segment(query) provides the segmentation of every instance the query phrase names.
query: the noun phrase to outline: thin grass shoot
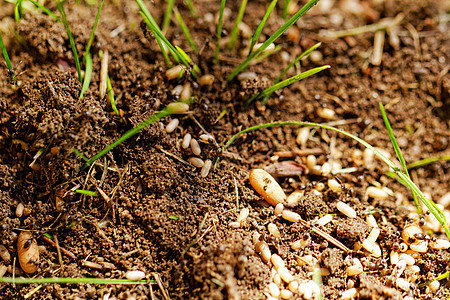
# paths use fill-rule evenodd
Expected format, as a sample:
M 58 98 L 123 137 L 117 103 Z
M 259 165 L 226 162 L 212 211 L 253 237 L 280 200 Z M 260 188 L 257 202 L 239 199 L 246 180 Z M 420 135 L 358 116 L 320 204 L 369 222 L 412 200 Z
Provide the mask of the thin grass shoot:
M 91 56 L 89 52 L 86 52 L 84 58 L 86 67 L 85 71 L 84 78 L 82 86 L 82 89 L 79 97 L 80 99 L 84 97 L 84 93 L 88 90 L 90 84 L 92 73 L 93 65 L 93 61 Z
M 273 34 L 255 51 L 249 56 L 229 74 L 228 79 L 230 81 L 238 74 L 247 67 L 253 58 L 257 56 L 267 48 L 271 44 L 277 39 L 290 27 L 295 23 L 315 5 L 319 0 L 310 0 L 294 15 L 284 24 Z
M 353 139 L 365 147 L 369 149 L 391 168 L 401 180 L 403 180 L 410 190 L 414 193 L 416 193 L 421 200 L 427 207 L 431 213 L 439 222 L 443 227 L 448 238 L 450 238 L 450 233 L 445 216 L 442 211 L 438 208 L 434 202 L 425 197 L 421 190 L 416 186 L 406 174 L 399 169 L 397 167 L 390 159 L 386 158 L 383 154 L 368 143 L 360 138 L 352 134 L 334 127 L 322 124 L 306 122 L 285 121 L 287 122 L 279 122 L 267 123 L 254 126 L 245 129 L 232 136 L 223 147 L 221 151 L 224 151 L 237 139 L 243 134 L 264 128 L 284 126 L 308 126 L 321 128 L 335 131 Z
M 32 3 L 37 7 L 43 11 L 48 15 L 54 19 L 54 20 L 58 22 L 62 22 L 60 18 L 54 14 L 48 9 L 44 6 L 33 0 L 28 0 Z
M 227 47 L 228 47 L 228 50 L 230 50 L 234 49 L 235 46 L 237 41 L 238 33 L 239 29 L 239 25 L 241 22 L 245 12 L 245 10 L 248 0 L 242 0 L 240 8 L 238 14 L 237 18 L 231 32 L 229 40 Z
M 175 0 L 167 0 L 167 5 L 164 16 L 161 30 L 162 30 L 163 33 L 166 33 L 168 28 L 169 28 L 170 23 L 172 14 L 174 8 Z
M 410 178 L 410 177 L 407 166 L 400 149 L 397 142 L 391 126 L 386 113 L 384 107 L 380 101 L 379 105 L 385 125 L 389 135 L 391 142 L 399 160 L 403 169 L 405 174 Z M 417 210 L 419 214 L 421 213 L 421 209 L 419 203 L 419 202 L 415 193 L 413 193 L 413 197 L 416 207 Z
M 17 78 L 16 76 L 10 60 L 9 56 L 7 52 L 6 46 L 4 44 L 1 32 L 0 33 L 0 47 L 8 69 L 8 74 L 11 78 L 9 79 L 12 79 L 12 82 L 15 86 L 17 83 Z
M 185 2 L 189 10 L 194 18 L 196 18 L 198 15 L 194 5 L 193 4 L 192 0 L 185 0 Z
M 248 99 L 245 103 L 247 105 L 256 100 L 262 98 L 266 98 L 261 104 L 264 105 L 266 104 L 267 100 L 267 96 L 276 91 L 303 79 L 317 73 L 329 68 L 330 68 L 329 64 L 324 66 L 318 67 L 304 72 L 291 77 L 283 81 L 273 85 Z
M 85 155 L 75 148 L 72 148 L 72 152 L 78 156 L 82 159 L 87 162 L 89 160 Z
M 97 194 L 95 191 L 84 190 L 78 189 L 79 190 L 75 190 L 75 192 L 83 195 L 92 196 L 94 197 L 98 195 Z
M 140 280 L 134 281 L 126 279 L 119 279 L 97 278 L 66 278 L 62 277 L 42 278 L 25 278 L 1 277 L 0 280 L 1 283 L 26 284 L 121 284 L 125 285 L 148 284 L 157 284 L 157 282 L 153 280 Z
M 23 16 L 23 0 L 17 0 L 15 4 L 14 13 L 15 17 L 15 21 L 18 23 Z
M 116 115 L 116 117 L 117 115 L 122 123 L 123 121 L 123 120 L 116 106 L 115 101 L 114 93 L 109 75 L 108 73 L 107 75 L 107 93 L 110 99 L 110 101 L 111 107 Z
M 272 0 L 272 1 L 265 13 L 263 17 L 251 39 L 250 44 L 248 56 L 250 56 L 253 50 L 254 45 L 256 44 L 264 27 L 278 0 Z
M 96 28 L 97 28 L 100 15 L 104 2 L 104 0 L 102 0 L 99 6 L 94 24 L 87 46 L 85 52 L 88 53 L 90 52 L 90 49 L 93 42 L 95 36 Z M 85 55 L 86 57 L 86 54 Z
M 194 51 L 198 51 L 198 48 L 192 36 L 189 31 L 189 29 L 183 19 L 180 13 L 176 7 L 174 9 L 175 16 L 183 32 L 186 37 L 189 44 Z
M 81 67 L 80 64 L 78 54 L 74 40 L 69 25 L 64 9 L 63 4 L 62 2 L 58 0 L 56 3 L 59 11 L 61 15 L 64 26 L 68 35 L 75 61 L 79 81 L 82 83 Z
M 307 50 L 305 51 L 301 54 L 285 68 L 275 80 L 274 82 L 276 83 L 280 82 L 280 81 L 285 74 L 302 59 L 305 57 L 309 56 L 310 53 L 322 45 L 320 41 L 319 43 L 317 43 Z
M 450 161 L 450 155 L 444 155 L 440 156 L 436 156 L 428 158 L 423 159 L 409 164 L 407 166 L 408 169 L 412 169 L 421 167 L 437 162 L 441 161 L 446 162 Z
M 214 60 L 216 65 L 219 63 L 220 43 L 222 31 L 223 23 L 223 18 L 226 1 L 227 0 L 221 0 L 221 5 L 219 13 L 219 18 L 217 28 L 216 48 L 215 51 L 215 58 Z

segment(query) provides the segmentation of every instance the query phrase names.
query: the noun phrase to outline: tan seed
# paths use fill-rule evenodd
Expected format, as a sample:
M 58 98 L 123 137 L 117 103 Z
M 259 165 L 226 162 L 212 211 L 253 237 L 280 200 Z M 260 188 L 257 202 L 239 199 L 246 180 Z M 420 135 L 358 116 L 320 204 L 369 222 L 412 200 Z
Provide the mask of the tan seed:
M 340 183 L 337 180 L 333 179 L 329 179 L 328 181 L 328 185 L 331 190 L 335 193 L 340 193 L 342 191 L 342 187 Z
M 361 274 L 363 271 L 363 270 L 362 266 L 358 265 L 351 265 L 353 266 L 349 266 L 346 270 L 347 275 L 349 276 L 353 276 Z
M 144 277 L 145 279 L 145 273 L 141 271 L 136 270 L 134 271 L 130 271 L 126 272 L 125 277 L 129 280 L 135 281 L 142 280 Z
M 168 69 L 165 73 L 166 77 L 170 80 L 172 80 L 180 77 L 184 72 L 184 68 L 182 65 L 178 65 Z
M 274 211 L 274 215 L 278 217 L 279 216 L 281 216 L 282 212 L 284 209 L 284 205 L 282 203 L 278 203 L 275 207 Z
M 11 256 L 8 250 L 7 250 L 5 246 L 1 245 L 0 246 L 0 256 L 4 261 L 9 262 L 11 258 Z
M 322 118 L 325 119 L 334 119 L 335 117 L 335 111 L 331 109 L 327 108 L 322 108 L 322 107 L 317 109 L 317 115 Z
M 240 81 L 252 80 L 257 78 L 257 76 L 255 72 L 243 72 L 237 75 L 237 79 Z
M 357 292 L 356 288 L 350 288 L 352 289 L 345 290 L 342 294 L 340 299 L 343 300 L 348 300 L 356 298 L 357 294 Z
M 199 84 L 202 86 L 208 86 L 212 85 L 215 79 L 215 77 L 213 75 L 209 74 L 205 74 L 199 78 Z
M 384 200 L 388 198 L 388 194 L 382 189 L 376 187 L 370 186 L 372 187 L 368 187 L 366 192 L 369 197 L 377 199 L 381 199 Z
M 293 276 L 286 267 L 282 267 L 277 270 L 277 271 L 283 281 L 289 284 L 290 282 L 294 280 L 294 278 Z
M 352 159 L 353 163 L 357 166 L 359 166 L 363 165 L 364 161 L 363 160 L 363 152 L 361 150 L 357 149 L 355 149 L 352 153 Z
M 197 157 L 189 157 L 188 159 L 188 163 L 189 162 L 196 167 L 200 168 L 204 166 L 204 161 L 201 159 Z
M 8 268 L 6 266 L 2 265 L 0 265 L 0 278 L 3 277 L 6 272 Z
M 282 267 L 285 267 L 285 263 L 283 259 L 278 255 L 276 254 L 272 254 L 271 259 L 271 261 L 275 269 L 277 270 Z
M 323 56 L 321 52 L 316 50 L 317 51 L 312 51 L 310 54 L 310 60 L 313 62 L 318 63 L 316 62 L 321 62 L 323 58 Z
M 317 165 L 317 158 L 313 155 L 308 155 L 306 159 L 306 164 L 309 170 L 310 168 L 310 171 L 313 167 Z
M 197 140 L 193 138 L 192 138 L 190 142 L 191 149 L 194 155 L 200 155 L 201 151 L 200 145 L 199 144 Z
M 298 281 L 296 280 L 294 280 L 290 282 L 288 286 L 288 288 L 290 291 L 295 293 L 296 292 L 297 292 L 299 285 Z
M 377 222 L 374 216 L 372 215 L 367 215 L 366 220 L 367 224 L 373 228 L 378 227 Z
M 375 243 L 381 231 L 378 227 L 373 227 L 368 237 L 367 238 L 371 243 Z
M 437 239 L 435 242 L 431 241 L 430 243 L 430 247 L 437 250 L 442 250 L 449 249 L 450 247 L 450 242 L 446 240 L 442 239 Z
M 242 224 L 244 223 L 249 215 L 249 209 L 247 208 L 243 208 L 240 212 L 239 216 L 237 218 L 237 222 L 241 223 Z
M 37 243 L 30 231 L 24 231 L 20 233 L 17 242 L 17 250 L 19 262 L 22 270 L 29 274 L 36 272 L 38 268 L 39 262 L 39 252 Z
M 192 94 L 192 88 L 190 82 L 186 82 L 184 85 L 180 95 L 180 100 L 182 101 L 186 101 L 190 99 Z
M 345 203 L 341 201 L 339 201 L 336 206 L 336 207 L 339 211 L 345 215 L 350 218 L 356 218 L 357 215 L 355 210 Z
M 415 274 L 420 272 L 420 267 L 416 265 L 411 265 L 413 266 L 408 266 L 408 268 L 412 273 L 416 273 Z
M 282 213 L 282 218 L 288 221 L 293 222 L 299 222 L 301 220 L 301 216 L 298 214 L 294 212 L 286 210 L 285 209 Z
M 391 251 L 390 256 L 390 261 L 392 265 L 397 265 L 399 261 L 399 253 L 395 251 Z
M 411 266 L 415 264 L 415 259 L 411 256 L 405 253 L 401 253 L 403 254 L 400 254 L 399 258 L 400 260 L 404 260 L 407 264 L 407 265 Z
M 186 149 L 190 146 L 190 142 L 192 137 L 191 134 L 188 133 L 187 132 L 183 138 L 182 144 L 182 148 Z
M 260 253 L 262 259 L 264 263 L 268 263 L 270 260 L 271 256 L 271 252 L 266 242 L 262 241 L 261 241 L 256 244 L 256 252 Z
M 271 282 L 270 284 L 269 282 L 268 288 L 270 295 L 274 297 L 279 297 L 280 295 L 280 290 L 278 286 L 273 282 Z
M 320 226 L 324 226 L 330 222 L 333 218 L 334 217 L 330 214 L 327 214 L 325 215 L 318 220 L 317 220 L 316 224 Z
M 183 86 L 182 85 L 178 85 L 176 86 L 172 89 L 171 94 L 175 96 L 179 96 L 181 93 L 183 89 Z
M 20 218 L 21 217 L 22 217 L 24 209 L 25 208 L 23 203 L 21 202 L 17 205 L 16 209 L 16 213 L 15 211 L 16 216 Z
M 440 285 L 439 281 L 436 280 L 432 281 L 429 285 L 430 289 L 434 292 L 435 292 L 439 289 Z
M 309 245 L 311 241 L 311 239 L 305 239 L 307 240 L 301 239 L 296 241 L 295 241 L 291 244 L 291 248 L 295 250 L 301 249 Z
M 179 124 L 179 119 L 175 118 L 176 119 L 173 119 L 167 124 L 166 129 L 165 129 L 167 133 L 171 133 L 172 132 L 176 129 Z
M 374 249 L 374 243 L 371 242 L 367 239 L 365 239 L 362 244 L 362 247 L 369 252 L 372 253 Z
M 282 280 L 279 274 L 277 272 L 273 277 L 273 282 L 279 287 L 281 287 L 283 284 Z
M 281 237 L 281 233 L 279 231 L 277 227 L 274 223 L 269 223 L 267 227 L 270 234 L 271 233 L 274 237 L 279 238 Z
M 401 278 L 397 278 L 396 281 L 396 286 L 401 289 L 405 291 L 409 291 L 410 287 L 410 283 L 405 279 Z
M 298 134 L 296 138 L 296 143 L 301 147 L 299 148 L 304 148 L 308 140 L 310 133 L 310 127 L 302 127 L 298 132 Z
M 415 236 L 418 234 L 423 234 L 422 230 L 420 227 L 415 224 L 410 224 L 406 226 L 405 227 L 402 232 L 402 237 L 404 242 L 409 245 L 417 240 Z
M 426 240 L 417 240 L 417 241 L 411 244 L 410 246 L 411 250 L 418 252 L 423 253 L 427 252 L 428 245 L 428 241 Z
M 373 244 L 373 248 L 372 255 L 375 257 L 380 257 L 382 256 L 382 252 L 380 246 L 376 243 Z
M 275 206 L 279 203 L 284 203 L 286 200 L 286 196 L 282 188 L 270 174 L 264 170 L 260 169 L 254 169 L 250 171 L 249 178 L 250 182 L 253 187 L 257 192 L 259 194 L 269 203 Z
M 284 289 L 282 291 L 281 289 L 280 296 L 283 299 L 289 299 L 293 297 L 293 293 L 290 290 Z
M 297 190 L 293 192 L 287 197 L 286 202 L 290 204 L 295 205 L 299 203 L 302 198 L 304 194 L 304 191 L 302 190 Z
M 330 175 L 330 174 L 332 170 L 332 165 L 330 163 L 326 162 L 322 165 L 321 170 L 321 172 L 322 176 L 326 176 Z
M 203 177 L 207 177 L 212 166 L 212 161 L 208 159 L 208 160 L 205 161 L 205 163 L 202 168 L 200 174 Z
M 241 223 L 233 221 L 234 222 L 229 222 L 228 225 L 228 227 L 233 229 L 237 229 L 241 227 Z
M 185 103 L 179 102 L 174 102 L 167 105 L 167 110 L 174 114 L 179 114 L 187 112 L 189 109 L 189 105 Z

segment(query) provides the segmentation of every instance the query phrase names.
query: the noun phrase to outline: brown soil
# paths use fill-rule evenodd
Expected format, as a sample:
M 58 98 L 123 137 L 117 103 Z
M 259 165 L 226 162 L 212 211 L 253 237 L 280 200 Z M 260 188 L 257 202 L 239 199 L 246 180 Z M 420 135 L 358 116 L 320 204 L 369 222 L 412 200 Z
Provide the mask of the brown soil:
M 354 256 L 361 260 L 365 271 L 352 279 L 361 299 L 401 299 L 409 295 L 419 299 L 432 296 L 420 284 L 450 270 L 449 250 L 431 250 L 415 259 L 419 268 L 415 288 L 407 292 L 391 287 L 389 278 L 395 266 L 389 263 L 389 254 L 395 243 L 401 242 L 400 232 L 410 216 L 412 197 L 407 189 L 386 175 L 387 167 L 378 161 L 372 166 L 364 166 L 356 172 L 337 176 L 348 187 L 338 194 L 328 190 L 327 177 L 308 174 L 278 179 L 287 194 L 297 189 L 306 191 L 300 204 L 291 208 L 308 221 L 326 213 L 334 214 L 334 219 L 322 229 L 350 248 L 367 237 L 371 229 L 365 222 L 365 215 L 373 213 L 382 232 L 378 240 L 383 257 L 377 258 L 361 253 L 349 254 L 311 232 L 311 245 L 300 250 L 291 250 L 291 243 L 309 233 L 308 228 L 274 217 L 272 208 L 253 190 L 248 181 L 248 171 L 253 168 L 263 168 L 275 163 L 275 152 L 299 150 L 295 141 L 298 127 L 282 127 L 251 132 L 235 142 L 221 158 L 217 168 L 204 179 L 198 170 L 179 161 L 173 155 L 186 159 L 192 154 L 181 147 L 182 137 L 189 132 L 196 138 L 203 132 L 198 123 L 222 145 L 239 130 L 262 123 L 287 120 L 329 122 L 316 114 L 321 106 L 334 109 L 339 127 L 394 155 L 378 106 L 379 101 L 385 105 L 395 134 L 407 162 L 448 153 L 450 100 L 448 3 L 444 1 L 361 1 L 362 12 L 351 13 L 345 4 L 354 1 L 330 1 L 332 8 L 316 7 L 295 25 L 300 35 L 282 35 L 276 43 L 284 48 L 250 69 L 258 75 L 254 82 L 227 81 L 226 77 L 243 58 L 239 53 L 247 40 L 240 37 L 236 51 L 221 50 L 220 65 L 213 64 L 216 24 L 208 18 L 219 11 L 219 1 L 193 1 L 200 17 L 194 18 L 183 3 L 176 3 L 201 51 L 200 55 L 192 51 L 178 25 L 174 21 L 166 34 L 169 40 L 187 50 L 204 74 L 213 74 L 216 78 L 211 87 L 201 87 L 191 79 L 196 101 L 190 107 L 191 114 L 179 115 L 180 124 L 174 132 L 166 133 L 164 127 L 174 116 L 156 122 L 111 151 L 89 170 L 81 170 L 84 161 L 71 151 L 74 147 L 90 158 L 151 115 L 177 99 L 171 91 L 184 81 L 168 81 L 164 74 L 167 68 L 155 40 L 147 40 L 141 29 L 138 7 L 132 0 L 108 2 L 104 5 L 92 50 L 94 67 L 91 85 L 84 98 L 77 99 L 81 90 L 68 38 L 63 26 L 44 14 L 26 11 L 20 23 L 14 23 L 14 4 L 0 3 L 1 28 L 11 61 L 20 82 L 18 89 L 10 84 L 6 66 L 0 74 L 0 241 L 14 258 L 18 234 L 25 229 L 32 231 L 41 249 L 38 277 L 76 277 L 123 278 L 127 270 L 142 270 L 152 279 L 160 275 L 162 285 L 45 285 L 33 294 L 32 299 L 99 299 L 101 295 L 110 294 L 110 299 L 164 299 L 163 290 L 176 299 L 264 299 L 271 276 L 270 266 L 263 263 L 252 242 L 252 232 L 264 233 L 272 251 L 284 258 L 290 271 L 303 282 L 311 279 L 310 269 L 297 263 L 297 256 L 312 255 L 331 273 L 322 277 L 324 299 L 338 299 L 350 282 L 345 270 Z M 320 30 L 339 30 L 368 24 L 404 13 L 398 32 L 398 48 L 386 39 L 381 66 L 370 64 L 374 32 L 324 42 L 319 49 L 324 58 L 316 63 L 306 59 L 302 64 L 304 70 L 329 63 L 331 68 L 272 95 L 265 107 L 243 104 L 246 99 L 269 84 L 289 63 L 282 59 L 284 52 L 294 57 L 320 40 Z M 355 149 L 365 150 L 353 140 L 330 131 L 312 130 L 304 149 L 321 148 L 324 154 L 316 156 L 320 165 L 329 159 L 338 160 L 343 168 L 353 167 L 352 154 Z M 446 161 L 415 169 L 410 173 L 416 184 L 436 200 L 448 192 L 449 166 Z M 97 6 L 77 5 L 68 0 L 64 8 L 81 58 L 95 19 Z M 99 97 L 100 60 L 98 50 L 110 53 L 109 73 L 118 107 L 124 112 L 124 123 L 115 117 L 107 100 Z M 254 31 L 266 8 L 267 1 L 249 1 L 243 21 Z M 0 299 L 21 299 L 38 285 L 2 285 Z M 396 193 L 385 200 L 366 199 L 365 190 L 375 182 L 388 187 Z M 261 42 L 284 23 L 278 5 L 263 31 Z M 57 237 L 60 246 L 72 252 L 74 259 L 63 253 L 61 266 L 56 249 L 42 239 L 43 232 Z M 241 2 L 226 2 L 232 13 L 224 22 L 224 38 L 231 30 Z M 340 199 L 356 209 L 358 217 L 351 220 L 337 211 L 336 204 Z M 214 160 L 220 154 L 214 143 L 202 143 L 201 158 Z M 236 219 L 242 208 L 250 208 L 250 216 L 240 229 L 231 229 L 227 225 Z M 166 3 L 147 4 L 156 20 L 162 20 Z M 107 197 L 90 197 L 71 192 L 75 188 L 106 193 Z M 275 239 L 266 231 L 269 221 L 281 227 L 281 238 Z M 435 294 L 439 298 L 449 297 L 448 285 Z M 326 183 L 323 193 L 312 192 L 319 182 Z M 15 216 L 18 203 L 25 205 L 22 217 Z M 305 156 L 287 158 L 303 165 Z M 99 268 L 86 267 L 86 261 L 97 263 Z M 443 232 L 430 232 L 433 236 L 445 238 Z M 16 268 L 15 276 L 30 276 Z M 43 147 L 44 151 L 33 163 L 35 154 Z M 13 269 L 13 260 L 2 263 Z M 57 11 L 53 1 L 47 8 Z M 224 108 L 228 113 L 218 119 Z

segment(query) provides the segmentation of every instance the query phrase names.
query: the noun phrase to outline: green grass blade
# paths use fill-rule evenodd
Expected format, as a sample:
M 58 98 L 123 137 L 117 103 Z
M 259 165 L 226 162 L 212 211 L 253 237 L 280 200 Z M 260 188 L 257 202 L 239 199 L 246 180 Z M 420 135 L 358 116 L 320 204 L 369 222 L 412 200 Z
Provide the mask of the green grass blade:
M 304 72 L 296 75 L 274 85 L 264 90 L 248 99 L 245 104 L 247 105 L 251 103 L 253 101 L 257 99 L 269 96 L 269 95 L 275 91 L 285 87 L 312 75 L 322 71 L 326 69 L 330 68 L 329 64 L 324 66 L 318 67 Z M 262 104 L 264 105 L 266 101 Z
M 4 44 L 1 32 L 0 33 L 0 45 L 3 55 L 4 58 L 8 69 L 13 69 L 12 66 L 9 56 L 7 52 L 7 50 Z
M 15 6 L 14 10 L 15 20 L 17 22 L 19 22 L 23 15 L 23 5 L 22 7 L 23 0 L 17 0 Z
M 93 191 L 85 190 L 76 190 L 75 192 L 83 195 L 92 196 L 94 197 L 97 196 L 97 193 Z
M 60 22 L 61 22 L 61 19 L 54 14 L 44 6 L 40 4 L 33 0 L 28 0 L 43 11 L 48 15 L 54 19 L 55 21 Z
M 196 51 L 198 50 L 198 48 L 190 33 L 188 28 L 181 15 L 176 7 L 174 8 L 175 16 L 183 32 L 187 39 L 189 44 L 195 52 Z
M 232 80 L 235 76 L 245 69 L 253 58 L 258 55 L 268 47 L 272 43 L 279 37 L 291 26 L 296 22 L 314 6 L 319 0 L 311 0 L 307 3 L 293 16 L 283 25 L 271 36 L 255 51 L 249 56 L 237 67 L 233 71 L 228 77 L 228 80 Z
M 142 16 L 144 20 L 150 28 L 151 31 L 161 39 L 161 40 L 170 50 L 185 66 L 189 68 L 189 64 L 185 59 L 176 49 L 167 39 L 161 31 L 158 26 L 152 23 L 151 19 L 147 16 L 143 10 L 141 10 L 141 16 Z M 143 1 L 141 0 L 136 0 L 138 3 Z
M 231 32 L 229 41 L 227 46 L 229 50 L 232 50 L 235 46 L 237 39 L 238 35 L 239 25 L 241 23 L 245 10 L 247 3 L 248 0 L 242 0 L 241 4 L 236 21 L 233 27 Z
M 83 170 L 90 166 L 94 162 L 116 147 L 142 130 L 151 124 L 173 113 L 174 113 L 171 109 L 166 107 L 166 108 L 151 116 L 135 127 L 129 130 L 125 133 L 118 139 L 116 141 L 109 145 L 87 161 L 81 170 Z
M 409 169 L 412 169 L 424 166 L 440 161 L 450 161 L 450 155 L 444 155 L 440 156 L 437 156 L 424 159 L 417 161 L 407 165 L 408 170 Z
M 384 107 L 380 101 L 379 105 L 385 125 L 389 135 L 391 142 L 399 160 L 401 164 L 405 174 L 410 178 L 410 177 L 407 166 L 402 154 L 395 137 L 389 121 L 386 113 Z M 413 192 L 413 197 L 418 213 L 421 213 L 421 209 L 419 203 L 419 202 L 415 194 Z
M 278 0 L 272 0 L 272 1 L 267 10 L 266 11 L 265 15 L 263 17 L 251 39 L 249 51 L 248 56 L 250 56 L 253 50 L 254 45 L 256 44 L 263 29 L 266 22 L 274 8 Z
M 287 72 L 302 59 L 305 57 L 307 57 L 310 53 L 316 49 L 321 46 L 321 42 L 319 42 L 301 54 L 284 69 L 279 76 L 275 79 L 275 83 L 278 83 Z
M 85 155 L 75 148 L 73 148 L 72 151 L 74 153 L 85 161 L 88 161 L 89 160 Z
M 219 17 L 217 29 L 217 37 L 215 53 L 215 64 L 218 64 L 219 60 L 220 44 L 221 37 L 223 24 L 223 18 L 226 1 L 227 0 L 221 0 L 221 5 L 219 15 Z
M 197 77 L 201 72 L 199 68 L 196 64 L 194 64 L 192 60 L 180 47 L 176 46 L 175 47 L 176 49 L 183 58 L 188 62 L 189 66 L 192 66 L 191 73 L 195 79 Z
M 109 75 L 108 73 L 107 76 L 107 87 L 108 93 L 110 100 L 111 107 L 116 115 L 118 116 L 121 122 L 123 122 L 123 120 L 116 106 L 115 101 L 114 93 Z
M 164 15 L 162 27 L 162 32 L 166 34 L 167 30 L 169 27 L 171 19 L 171 16 L 174 8 L 175 0 L 167 0 L 167 7 Z
M 290 0 L 284 0 L 284 4 L 282 9 L 283 9 L 282 13 L 282 17 L 283 19 L 287 19 L 288 15 L 288 11 L 290 3 Z
M 192 0 L 185 0 L 186 4 L 187 5 L 189 10 L 194 18 L 198 17 L 197 12 L 193 4 Z
M 91 56 L 89 52 L 86 52 L 86 55 L 84 56 L 86 67 L 85 74 L 84 78 L 81 92 L 79 97 L 80 99 L 84 97 L 84 93 L 88 90 L 91 80 L 93 65 L 93 61 Z
M 22 278 L 0 277 L 0 282 L 3 283 L 26 284 L 122 284 L 126 285 L 143 284 L 158 284 L 153 280 L 142 280 L 134 281 L 126 279 L 119 279 L 97 278 L 66 278 L 62 277 L 42 278 Z
M 437 207 L 435 203 L 425 197 L 421 191 L 411 180 L 408 176 L 399 169 L 396 166 L 392 161 L 387 158 L 379 151 L 363 140 L 354 135 L 339 129 L 326 125 L 308 122 L 302 122 L 288 121 L 286 122 L 278 122 L 262 124 L 247 128 L 239 132 L 230 138 L 223 148 L 223 152 L 227 148 L 238 138 L 245 133 L 263 128 L 293 125 L 300 126 L 309 126 L 321 128 L 334 131 L 340 133 L 353 139 L 372 151 L 396 173 L 399 178 L 405 182 L 409 189 L 419 197 L 443 227 L 448 238 L 450 238 L 450 231 L 447 225 L 446 219 L 442 211 Z
M 90 37 L 90 38 L 86 47 L 85 53 L 86 51 L 85 57 L 86 55 L 86 54 L 90 52 L 90 49 L 95 36 L 95 32 L 98 24 L 99 19 L 103 4 L 104 4 L 104 0 L 102 0 L 99 6 L 94 24 Z
M 79 81 L 82 83 L 81 68 L 77 51 L 76 47 L 66 16 L 63 5 L 61 1 L 57 0 L 57 6 L 62 18 L 62 20 L 69 38 L 76 65 L 78 76 Z

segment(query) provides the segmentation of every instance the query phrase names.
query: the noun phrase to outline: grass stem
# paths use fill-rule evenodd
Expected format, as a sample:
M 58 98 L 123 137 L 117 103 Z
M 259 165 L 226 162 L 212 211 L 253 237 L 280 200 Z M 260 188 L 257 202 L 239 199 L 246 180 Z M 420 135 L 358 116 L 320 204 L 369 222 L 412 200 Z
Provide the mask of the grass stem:
M 167 5 L 163 20 L 162 27 L 162 29 L 161 29 L 164 34 L 166 33 L 168 28 L 169 28 L 170 23 L 172 14 L 174 8 L 175 0 L 167 0 Z
M 1 283 L 26 284 L 88 284 L 122 284 L 126 285 L 143 284 L 156 284 L 156 281 L 152 280 L 142 280 L 134 281 L 126 279 L 119 279 L 97 278 L 65 278 L 61 277 L 43 278 L 21 278 L 1 277 L 0 280 Z
M 250 44 L 248 56 L 250 56 L 253 50 L 254 45 L 256 44 L 263 29 L 265 24 L 266 23 L 276 4 L 278 0 L 272 0 L 272 1 L 265 13 L 255 32 L 252 37 Z
M 237 40 L 239 28 L 239 24 L 241 23 L 243 17 L 248 0 L 242 0 L 240 8 L 238 14 L 237 18 L 231 32 L 230 37 L 228 44 L 228 50 L 232 50 L 235 46 Z
M 183 32 L 187 39 L 189 44 L 195 52 L 196 51 L 198 50 L 198 48 L 194 40 L 191 35 L 187 26 L 182 17 L 180 13 L 176 7 L 174 7 L 175 16 Z
M 220 43 L 222 31 L 223 23 L 223 18 L 226 1 L 227 0 L 221 0 L 221 5 L 219 13 L 219 18 L 217 28 L 217 37 L 215 53 L 215 64 L 218 64 L 219 62 Z

